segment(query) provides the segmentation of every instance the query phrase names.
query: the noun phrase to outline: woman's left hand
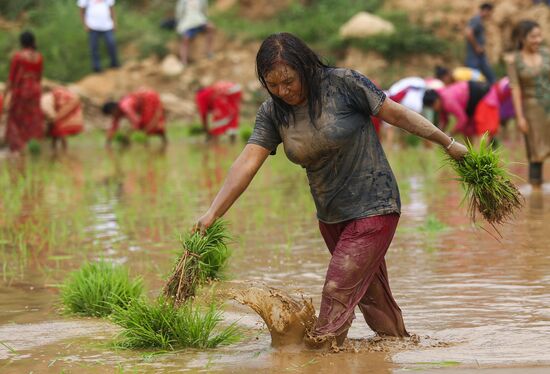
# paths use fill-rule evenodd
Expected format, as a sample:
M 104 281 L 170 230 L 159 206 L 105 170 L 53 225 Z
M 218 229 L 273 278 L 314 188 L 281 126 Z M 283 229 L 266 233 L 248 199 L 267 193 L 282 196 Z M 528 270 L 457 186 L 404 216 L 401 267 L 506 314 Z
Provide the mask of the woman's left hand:
M 468 151 L 466 146 L 458 142 L 454 141 L 450 148 L 445 150 L 453 159 L 458 161 L 461 160 Z

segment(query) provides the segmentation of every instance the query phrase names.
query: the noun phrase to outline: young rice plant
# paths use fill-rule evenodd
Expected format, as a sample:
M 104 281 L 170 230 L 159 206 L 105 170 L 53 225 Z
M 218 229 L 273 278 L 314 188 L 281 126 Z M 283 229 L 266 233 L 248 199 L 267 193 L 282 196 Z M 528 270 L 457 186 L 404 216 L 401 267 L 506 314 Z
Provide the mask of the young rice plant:
M 166 297 L 171 298 L 176 306 L 181 304 L 189 298 L 194 296 L 198 286 L 208 280 L 218 278 L 230 255 L 227 245 L 229 238 L 227 231 L 225 222 L 221 220 L 217 220 L 214 224 L 207 229 L 204 236 L 197 232 L 191 234 L 187 234 L 180 239 L 183 248 L 183 252 L 179 258 L 174 269 L 165 286 L 163 292 Z
M 498 151 L 494 150 L 486 134 L 481 139 L 478 149 L 474 149 L 471 143 L 467 144 L 468 152 L 462 160 L 456 161 L 450 158 L 449 162 L 459 177 L 458 179 L 466 190 L 464 200 L 468 205 L 468 210 L 471 218 L 474 223 L 478 211 L 485 220 L 492 225 L 504 223 L 513 217 L 522 204 L 522 197 L 516 186 L 510 181 L 510 175 L 501 163 Z
M 240 336 L 238 329 L 234 323 L 222 329 L 217 327 L 221 319 L 221 311 L 212 303 L 208 309 L 202 310 L 188 301 L 179 308 L 174 308 L 172 303 L 162 298 L 158 298 L 153 304 L 141 298 L 132 301 L 127 309 L 117 306 L 112 316 L 112 320 L 123 329 L 117 338 L 115 345 L 120 348 L 131 349 L 157 348 L 168 350 L 173 350 L 181 348 L 211 348 L 236 342 Z
M 143 287 L 141 278 L 130 280 L 128 272 L 124 267 L 115 265 L 105 261 L 101 261 L 96 263 L 86 263 L 78 270 L 71 273 L 68 279 L 62 287 L 61 294 L 62 302 L 67 312 L 83 316 L 104 317 L 111 314 L 114 308 L 123 308 L 127 307 L 131 300 L 138 298 L 142 294 Z

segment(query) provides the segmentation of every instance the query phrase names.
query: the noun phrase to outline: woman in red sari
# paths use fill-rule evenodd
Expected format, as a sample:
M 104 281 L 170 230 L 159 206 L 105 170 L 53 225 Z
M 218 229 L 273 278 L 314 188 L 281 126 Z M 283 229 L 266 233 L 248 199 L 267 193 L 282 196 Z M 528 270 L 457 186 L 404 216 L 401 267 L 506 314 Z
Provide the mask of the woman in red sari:
M 60 86 L 54 88 L 49 92 L 43 95 L 41 101 L 42 110 L 48 121 L 48 131 L 47 135 L 52 138 L 52 147 L 55 151 L 58 142 L 61 142 L 62 147 L 65 151 L 67 148 L 67 142 L 66 137 L 80 133 L 83 129 L 83 118 L 81 102 L 78 95 L 66 88 Z
M 109 144 L 118 129 L 120 120 L 126 118 L 131 122 L 132 130 L 142 131 L 150 136 L 155 135 L 160 136 L 164 146 L 167 142 L 165 131 L 165 122 L 164 109 L 158 93 L 149 89 L 140 89 L 140 90 L 130 93 L 124 97 L 118 102 L 108 102 L 104 104 L 102 110 L 104 114 L 111 115 L 113 119 L 111 127 L 108 131 L 107 138 L 107 144 Z
M 11 92 L 11 98 L 8 110 L 8 119 L 6 133 L 6 139 L 12 151 L 20 151 L 30 139 L 37 138 L 42 138 L 44 134 L 44 118 L 40 107 L 41 89 L 40 83 L 43 69 L 43 61 L 42 56 L 36 49 L 35 38 L 31 32 L 25 32 L 20 35 L 21 50 L 15 53 L 11 62 L 9 77 L 6 89 L 6 95 Z

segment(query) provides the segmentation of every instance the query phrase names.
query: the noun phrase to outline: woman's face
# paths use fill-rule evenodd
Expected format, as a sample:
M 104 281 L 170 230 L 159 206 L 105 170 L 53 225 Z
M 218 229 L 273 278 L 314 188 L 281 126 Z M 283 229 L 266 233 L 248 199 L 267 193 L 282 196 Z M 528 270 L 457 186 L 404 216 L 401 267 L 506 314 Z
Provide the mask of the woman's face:
M 528 33 L 524 40 L 524 48 L 530 51 L 538 51 L 539 48 L 542 43 L 543 39 L 542 31 L 540 27 L 535 27 Z
M 278 63 L 274 65 L 273 69 L 266 74 L 265 79 L 267 87 L 270 93 L 284 101 L 286 103 L 293 106 L 300 105 L 306 102 L 306 96 L 302 89 L 302 86 L 299 75 L 293 68 L 283 63 Z

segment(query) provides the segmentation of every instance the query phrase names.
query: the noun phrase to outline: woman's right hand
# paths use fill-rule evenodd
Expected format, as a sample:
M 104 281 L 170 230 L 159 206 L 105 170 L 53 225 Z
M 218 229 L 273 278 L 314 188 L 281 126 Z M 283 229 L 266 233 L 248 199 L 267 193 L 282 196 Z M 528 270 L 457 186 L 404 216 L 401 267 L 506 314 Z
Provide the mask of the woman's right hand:
M 198 231 L 201 235 L 205 234 L 207 229 L 215 222 L 216 218 L 207 212 L 207 213 L 200 217 L 194 225 L 192 231 L 194 233 Z
M 526 118 L 522 116 L 517 119 L 517 125 L 520 130 L 523 134 L 527 134 L 529 129 L 529 127 Z

